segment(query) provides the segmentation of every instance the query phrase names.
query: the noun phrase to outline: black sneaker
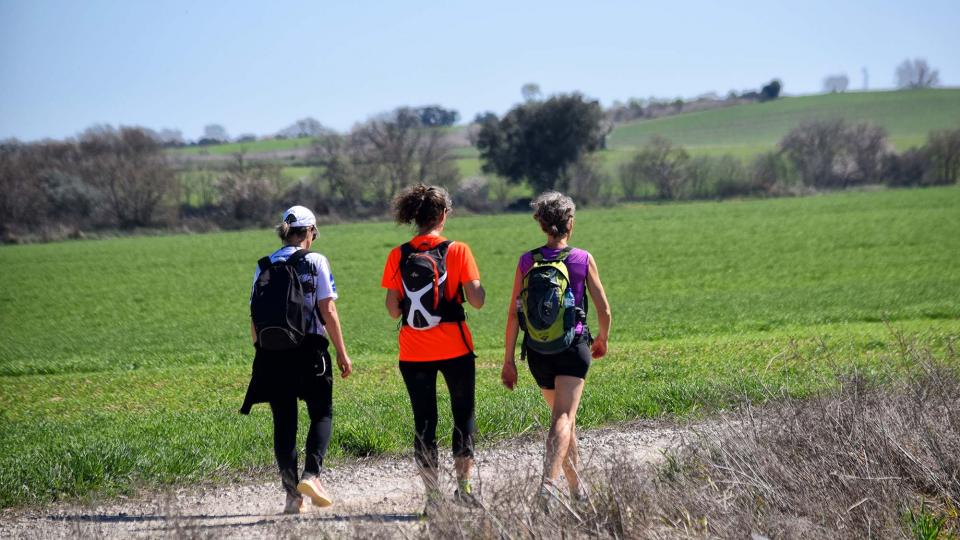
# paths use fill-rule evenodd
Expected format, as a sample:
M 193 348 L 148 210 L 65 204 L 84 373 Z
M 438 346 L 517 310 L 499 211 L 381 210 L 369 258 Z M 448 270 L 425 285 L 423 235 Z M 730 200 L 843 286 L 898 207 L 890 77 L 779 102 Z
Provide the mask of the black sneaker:
M 454 492 L 453 497 L 454 502 L 462 506 L 474 508 L 482 506 L 481 505 L 478 495 L 469 483 L 460 485 Z

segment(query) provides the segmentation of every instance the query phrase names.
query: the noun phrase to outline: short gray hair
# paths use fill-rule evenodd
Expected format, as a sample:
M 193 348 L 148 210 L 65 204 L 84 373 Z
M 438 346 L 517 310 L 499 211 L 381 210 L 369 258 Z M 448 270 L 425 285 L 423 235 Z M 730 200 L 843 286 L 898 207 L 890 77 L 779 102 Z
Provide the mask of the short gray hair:
M 533 216 L 540 224 L 543 231 L 551 236 L 560 237 L 569 233 L 571 222 L 575 214 L 576 206 L 571 198 L 556 191 L 549 191 L 543 193 L 534 199 L 530 205 L 534 212 Z

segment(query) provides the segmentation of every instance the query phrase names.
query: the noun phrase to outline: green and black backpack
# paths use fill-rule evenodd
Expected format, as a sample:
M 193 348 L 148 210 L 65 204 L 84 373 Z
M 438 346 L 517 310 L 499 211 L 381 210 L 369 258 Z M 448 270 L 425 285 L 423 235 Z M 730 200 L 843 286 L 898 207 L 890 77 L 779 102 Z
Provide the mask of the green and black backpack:
M 554 259 L 545 259 L 539 249 L 532 250 L 533 264 L 523 277 L 522 288 L 518 298 L 518 312 L 521 329 L 525 332 L 523 346 L 542 354 L 556 354 L 567 350 L 575 341 L 577 322 L 586 322 L 586 302 L 583 307 L 576 305 L 568 269 L 564 261 L 573 248 L 565 247 Z

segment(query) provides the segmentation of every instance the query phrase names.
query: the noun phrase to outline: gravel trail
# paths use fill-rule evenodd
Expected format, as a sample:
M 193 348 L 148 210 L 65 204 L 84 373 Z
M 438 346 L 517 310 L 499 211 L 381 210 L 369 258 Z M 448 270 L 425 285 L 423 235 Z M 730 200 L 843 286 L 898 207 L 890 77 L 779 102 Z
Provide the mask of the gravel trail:
M 89 505 L 51 505 L 35 510 L 6 510 L 0 513 L 0 538 L 100 537 L 108 538 L 157 537 L 208 537 L 225 538 L 290 536 L 331 537 L 351 536 L 362 528 L 365 537 L 371 532 L 388 537 L 413 536 L 422 525 L 416 514 L 423 506 L 422 489 L 411 457 L 381 457 L 341 462 L 323 473 L 322 479 L 336 501 L 329 509 L 311 507 L 309 512 L 296 517 L 280 514 L 284 499 L 278 481 L 261 479 L 247 483 L 194 487 Z M 626 458 L 635 462 L 651 462 L 660 458 L 664 450 L 679 443 L 686 430 L 669 424 L 653 422 L 639 422 L 579 432 L 578 441 L 584 470 L 599 466 L 611 458 Z M 497 486 L 526 479 L 534 483 L 539 474 L 543 452 L 543 434 L 505 441 L 478 449 L 475 475 L 482 489 L 492 492 Z M 451 475 L 447 474 L 448 493 L 454 489 Z M 453 464 L 448 452 L 444 457 L 448 468 Z

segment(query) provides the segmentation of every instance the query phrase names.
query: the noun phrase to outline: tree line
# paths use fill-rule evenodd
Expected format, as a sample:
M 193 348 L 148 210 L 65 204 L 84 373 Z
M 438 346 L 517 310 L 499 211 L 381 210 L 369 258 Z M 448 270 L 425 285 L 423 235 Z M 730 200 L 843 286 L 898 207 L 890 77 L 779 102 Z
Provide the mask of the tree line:
M 275 220 L 276 209 L 296 203 L 311 206 L 321 218 L 331 221 L 384 216 L 392 197 L 403 187 L 418 182 L 442 185 L 452 192 L 458 204 L 478 213 L 524 207 L 523 186 L 534 192 L 555 188 L 570 193 L 582 204 L 612 204 L 619 201 L 701 199 L 747 196 L 781 196 L 866 185 L 923 186 L 956 183 L 960 174 L 960 129 L 931 132 L 923 146 L 895 153 L 884 128 L 868 123 L 853 123 L 841 119 L 812 121 L 795 127 L 772 149 L 746 163 L 733 156 L 692 156 L 686 149 L 660 137 L 654 137 L 616 168 L 605 166 L 597 152 L 604 149 L 611 125 L 599 103 L 578 93 L 543 96 L 530 90 L 528 98 L 501 117 L 491 113 L 483 114 L 469 136 L 480 153 L 483 175 L 462 179 L 454 148 L 446 130 L 425 126 L 420 111 L 403 107 L 356 125 L 349 133 L 321 132 L 300 164 L 312 167 L 310 175 L 297 181 L 282 181 L 282 163 L 249 160 L 240 152 L 228 163 L 199 171 L 183 170 L 152 131 L 135 127 L 93 127 L 74 139 L 26 144 L 15 142 L 0 143 L 0 233 L 5 241 L 60 238 L 92 231 L 178 228 L 198 230 L 268 225 Z

